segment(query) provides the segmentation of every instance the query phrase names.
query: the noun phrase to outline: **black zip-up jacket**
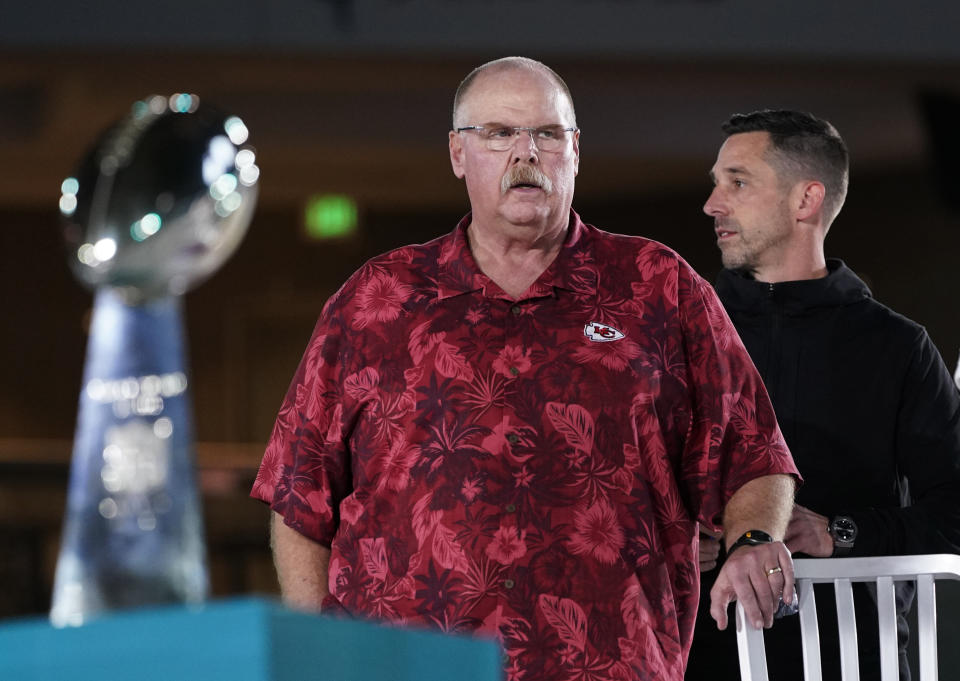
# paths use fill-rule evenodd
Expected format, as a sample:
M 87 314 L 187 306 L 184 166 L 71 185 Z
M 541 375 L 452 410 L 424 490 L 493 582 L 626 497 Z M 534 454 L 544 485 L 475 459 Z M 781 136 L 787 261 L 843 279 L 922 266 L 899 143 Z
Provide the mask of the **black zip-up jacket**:
M 922 327 L 874 300 L 867 286 L 842 261 L 830 259 L 826 278 L 771 284 L 755 281 L 740 273 L 724 269 L 715 288 L 768 389 L 781 429 L 805 482 L 797 491 L 797 503 L 825 516 L 848 515 L 855 520 L 859 531 L 851 556 L 960 552 L 960 395 L 934 344 Z M 709 615 L 709 591 L 717 570 L 703 575 L 704 584 L 688 679 L 696 679 L 702 664 L 711 679 L 736 679 L 736 645 L 731 630 L 719 637 Z M 772 679 L 803 679 L 796 617 L 778 621 L 766 637 Z M 864 587 L 857 596 L 859 637 L 862 663 L 877 667 L 876 612 Z M 832 624 L 832 631 L 823 630 L 823 644 L 836 639 L 835 613 L 819 606 L 821 623 Z M 902 615 L 908 609 L 913 593 L 899 585 L 898 600 Z M 734 668 L 718 673 L 718 658 L 726 659 L 732 646 Z M 824 649 L 824 679 L 830 678 L 829 651 Z M 901 644 L 905 646 L 906 620 L 901 616 Z M 724 653 L 709 652 L 714 645 L 724 646 Z M 868 667 L 861 678 L 880 678 L 871 675 Z

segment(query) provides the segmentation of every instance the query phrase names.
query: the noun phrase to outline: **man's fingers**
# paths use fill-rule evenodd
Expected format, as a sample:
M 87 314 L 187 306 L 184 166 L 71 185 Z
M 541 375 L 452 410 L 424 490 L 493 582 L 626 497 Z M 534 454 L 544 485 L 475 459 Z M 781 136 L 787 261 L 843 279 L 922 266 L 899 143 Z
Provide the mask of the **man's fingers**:
M 783 585 L 783 580 L 781 571 L 771 572 L 775 568 L 765 569 L 763 574 L 764 582 L 763 586 L 758 586 L 756 591 L 762 614 L 764 626 L 768 628 L 773 625 L 774 617 L 778 608 Z
M 791 603 L 795 590 L 795 576 L 793 563 L 791 555 L 791 549 L 784 545 L 780 555 L 779 564 L 781 568 L 783 580 L 782 591 L 782 597 L 785 603 Z
M 730 567 L 728 574 L 734 593 L 733 599 L 739 601 L 743 607 L 746 620 L 755 628 L 763 628 L 766 617 L 766 610 L 763 601 L 767 599 L 770 592 L 769 585 L 765 583 L 766 576 L 760 568 L 759 556 L 752 554 L 748 555 L 744 553 L 733 565 L 729 560 L 726 566 Z
M 716 621 L 718 630 L 725 630 L 729 621 L 727 615 L 730 603 L 735 600 L 735 591 L 729 581 L 726 568 L 723 568 L 720 573 L 710 593 L 711 598 L 710 613 L 713 619 Z
M 711 601 L 710 614 L 716 622 L 718 630 L 725 630 L 727 625 L 727 610 L 732 598 L 722 597 L 718 597 L 712 596 Z
M 747 576 L 745 585 L 737 589 L 737 598 L 743 606 L 747 621 L 751 623 L 753 627 L 758 629 L 768 626 L 768 618 L 772 620 L 772 614 L 769 601 L 770 591 L 770 586 L 765 574 L 756 570 L 752 570 Z
M 742 603 L 747 621 L 756 629 L 772 626 L 779 603 L 781 590 L 785 585 L 785 578 L 782 574 L 781 562 L 790 563 L 790 554 L 783 544 L 779 542 L 757 547 L 747 554 L 742 548 L 736 569 L 731 572 L 730 579 L 736 593 L 736 598 Z
M 699 539 L 699 564 L 701 573 L 713 570 L 716 566 L 718 561 L 720 550 L 720 541 L 708 534 L 701 532 Z
M 719 629 L 724 630 L 728 624 L 727 607 L 732 600 L 738 600 L 743 607 L 745 618 L 749 626 L 758 629 L 771 627 L 782 595 L 788 604 L 792 600 L 795 578 L 790 550 L 781 542 L 742 548 L 725 563 L 711 593 L 711 615 L 716 621 Z

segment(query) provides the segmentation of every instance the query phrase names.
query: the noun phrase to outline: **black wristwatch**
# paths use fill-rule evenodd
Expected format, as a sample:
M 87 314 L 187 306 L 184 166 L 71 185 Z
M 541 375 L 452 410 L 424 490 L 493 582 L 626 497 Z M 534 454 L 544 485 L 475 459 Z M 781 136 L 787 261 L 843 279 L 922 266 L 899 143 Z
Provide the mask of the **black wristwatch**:
M 852 551 L 858 532 L 858 528 L 854 520 L 848 516 L 839 515 L 832 518 L 829 523 L 828 528 L 829 533 L 833 539 L 834 547 L 832 557 L 841 557 L 849 555 Z
M 769 534 L 761 530 L 752 529 L 746 532 L 733 543 L 726 551 L 728 558 L 736 549 L 746 545 L 757 545 L 771 543 L 775 541 Z

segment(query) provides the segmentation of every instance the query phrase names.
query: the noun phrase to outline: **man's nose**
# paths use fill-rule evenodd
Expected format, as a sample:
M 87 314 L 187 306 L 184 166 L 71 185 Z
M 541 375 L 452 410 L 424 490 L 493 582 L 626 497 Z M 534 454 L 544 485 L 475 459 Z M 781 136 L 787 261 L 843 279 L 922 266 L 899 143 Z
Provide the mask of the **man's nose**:
M 725 205 L 723 201 L 718 187 L 714 187 L 703 207 L 703 210 L 707 215 L 715 217 L 724 213 L 725 209 Z
M 523 160 L 533 163 L 538 159 L 539 151 L 536 141 L 535 130 L 521 129 L 516 131 L 513 139 L 514 157 L 515 162 Z

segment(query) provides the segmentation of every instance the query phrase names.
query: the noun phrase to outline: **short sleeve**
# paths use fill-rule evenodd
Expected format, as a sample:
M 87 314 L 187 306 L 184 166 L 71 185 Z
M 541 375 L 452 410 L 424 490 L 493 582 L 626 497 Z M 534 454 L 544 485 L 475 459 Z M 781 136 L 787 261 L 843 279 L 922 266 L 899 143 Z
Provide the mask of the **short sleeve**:
M 347 494 L 350 482 L 348 453 L 344 437 L 345 408 L 341 386 L 341 349 L 345 327 L 341 320 L 343 315 L 339 294 L 326 303 L 281 406 L 250 496 L 265 502 L 284 519 L 285 523 L 302 534 L 324 545 L 330 546 L 337 527 L 339 502 Z
M 800 476 L 777 424 L 773 408 L 761 378 L 712 287 L 683 263 L 679 273 L 678 297 L 687 363 L 688 384 L 692 403 L 692 417 L 683 457 L 683 480 L 699 522 L 715 528 L 721 526 L 723 510 L 727 502 L 740 487 L 754 478 L 774 474 L 791 474 L 799 480 Z

